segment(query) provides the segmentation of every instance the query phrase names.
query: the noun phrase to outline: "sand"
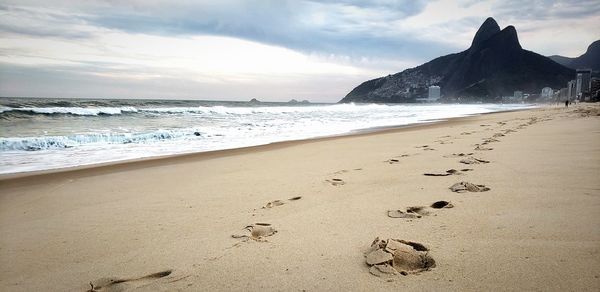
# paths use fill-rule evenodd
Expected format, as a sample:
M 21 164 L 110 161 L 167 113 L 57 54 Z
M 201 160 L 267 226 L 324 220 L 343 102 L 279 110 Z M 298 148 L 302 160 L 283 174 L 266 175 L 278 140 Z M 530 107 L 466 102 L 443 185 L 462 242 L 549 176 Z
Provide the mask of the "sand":
M 511 291 L 598 291 L 600 287 L 600 124 L 599 106 L 579 105 L 571 108 L 553 107 L 456 119 L 446 122 L 352 136 L 295 142 L 34 175 L 17 178 L 5 176 L 0 179 L 0 291 L 180 291 L 326 291 L 379 291 L 383 290 L 474 291 L 498 290 Z M 398 263 L 396 258 L 377 267 L 380 277 L 371 274 L 365 257 L 376 237 L 422 244 L 418 257 L 431 258 L 435 265 L 423 265 L 411 273 L 389 275 L 393 267 L 414 266 L 415 262 Z M 487 187 L 487 191 L 453 193 L 449 188 L 460 181 Z M 412 211 L 420 216 L 394 218 L 387 216 L 391 210 Z M 434 208 L 439 200 L 448 202 L 453 208 Z M 443 174 L 454 168 L 450 175 L 429 176 L 424 173 Z M 472 164 L 459 163 L 466 158 Z

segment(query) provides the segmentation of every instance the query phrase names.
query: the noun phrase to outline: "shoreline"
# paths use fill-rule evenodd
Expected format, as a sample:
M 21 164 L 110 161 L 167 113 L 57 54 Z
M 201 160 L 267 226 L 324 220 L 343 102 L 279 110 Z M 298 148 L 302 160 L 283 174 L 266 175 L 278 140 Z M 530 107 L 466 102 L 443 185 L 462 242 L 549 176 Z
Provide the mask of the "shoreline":
M 446 123 L 460 122 L 463 119 L 467 119 L 480 116 L 523 111 L 534 110 L 543 107 L 537 106 L 536 107 L 524 109 L 516 109 L 494 112 L 482 113 L 440 120 L 424 121 L 412 124 L 369 128 L 354 130 L 350 132 L 340 134 L 310 138 L 293 140 L 287 140 L 269 143 L 243 147 L 186 153 L 154 156 L 112 161 L 75 166 L 12 173 L 0 174 L 0 182 L 18 179 L 43 176 L 70 172 L 89 171 L 98 168 L 109 168 L 122 166 L 130 164 L 142 164 L 146 163 L 151 164 L 161 161 L 171 160 L 192 159 L 208 159 L 231 155 L 235 155 L 249 151 L 266 151 L 280 147 L 284 147 L 314 142 L 357 136 L 365 136 L 406 130 L 410 128 L 426 128 L 432 126 L 442 126 Z

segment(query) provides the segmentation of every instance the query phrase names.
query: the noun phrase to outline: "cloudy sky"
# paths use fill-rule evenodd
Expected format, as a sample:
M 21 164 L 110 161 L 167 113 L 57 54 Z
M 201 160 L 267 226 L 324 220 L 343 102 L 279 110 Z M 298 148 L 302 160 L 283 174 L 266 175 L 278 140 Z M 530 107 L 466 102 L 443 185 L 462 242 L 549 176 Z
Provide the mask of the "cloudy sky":
M 414 67 L 433 58 L 466 49 L 480 24 L 489 16 L 494 17 L 502 28 L 512 24 L 516 27 L 523 48 L 545 55 L 557 54 L 572 57 L 580 56 L 591 42 L 600 39 L 600 0 L 547 1 L 543 0 L 520 1 L 500 0 L 484 1 L 468 0 L 408 1 L 310 0 L 242 0 L 186 1 L 152 0 L 56 0 L 0 0 L 0 96 L 96 97 L 111 98 L 169 98 L 202 99 L 286 101 L 292 98 L 334 103 L 363 81 Z

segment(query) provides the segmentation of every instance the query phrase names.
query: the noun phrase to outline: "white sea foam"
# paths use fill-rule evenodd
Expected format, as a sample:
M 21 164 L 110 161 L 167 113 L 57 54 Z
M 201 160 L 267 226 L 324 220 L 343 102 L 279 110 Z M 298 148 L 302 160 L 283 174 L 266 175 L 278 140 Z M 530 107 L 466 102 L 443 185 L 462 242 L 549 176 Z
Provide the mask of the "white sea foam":
M 11 108 L 10 111 L 24 111 L 37 114 L 67 114 L 66 116 L 30 117 L 27 123 L 22 123 L 23 116 L 16 120 L 0 119 L 0 125 L 11 131 L 0 131 L 0 173 L 9 173 L 67 167 L 145 157 L 225 149 L 266 144 L 275 142 L 344 134 L 363 129 L 413 124 L 469 115 L 528 107 L 524 105 L 413 105 L 338 104 L 330 105 L 274 106 L 197 106 L 175 107 L 125 106 L 115 107 L 47 107 Z M 1 107 L 0 113 L 8 111 L 6 107 Z
M 0 113 L 7 112 L 25 112 L 35 114 L 65 114 L 81 116 L 114 115 L 118 115 L 126 113 L 136 113 L 140 112 L 173 114 L 192 113 L 204 113 L 215 114 L 238 115 L 275 113 L 300 113 L 323 112 L 364 112 L 376 110 L 385 110 L 391 107 L 396 108 L 403 106 L 393 106 L 377 104 L 371 104 L 357 105 L 353 103 L 348 104 L 322 105 L 298 106 L 273 106 L 237 107 L 215 106 L 179 107 L 153 107 L 137 108 L 132 106 L 116 107 L 6 107 L 4 106 L 0 107 Z
M 201 137 L 201 133 L 192 129 L 188 130 L 161 130 L 144 133 L 96 133 L 61 136 L 27 137 L 20 137 L 0 138 L 0 151 L 32 151 L 56 149 L 71 148 L 85 145 L 96 144 L 99 146 L 114 144 L 145 143 L 152 143 L 163 140 L 172 140 L 184 137 Z
M 17 108 L 7 107 L 0 108 L 0 113 L 9 112 L 26 112 L 36 114 L 67 114 L 81 116 L 113 115 L 116 115 L 131 112 L 139 112 L 135 107 L 21 107 Z

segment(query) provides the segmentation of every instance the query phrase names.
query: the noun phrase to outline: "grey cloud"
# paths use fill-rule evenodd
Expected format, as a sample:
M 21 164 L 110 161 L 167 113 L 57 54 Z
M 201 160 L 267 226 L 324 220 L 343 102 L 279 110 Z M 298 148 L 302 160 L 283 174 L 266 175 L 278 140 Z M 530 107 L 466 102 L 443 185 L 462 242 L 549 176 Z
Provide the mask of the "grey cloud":
M 77 31 L 69 31 L 65 29 L 57 29 L 45 27 L 26 27 L 15 25 L 10 24 L 0 23 L 0 31 L 4 33 L 9 33 L 39 37 L 55 37 L 73 39 L 81 39 L 93 37 L 91 33 Z
M 217 5 L 198 4 L 169 7 L 137 9 L 133 11 L 123 10 L 118 13 L 99 13 L 87 20 L 101 26 L 119 29 L 130 32 L 165 34 L 169 35 L 176 34 L 188 35 L 203 34 L 229 36 L 280 46 L 311 53 L 347 55 L 354 58 L 367 57 L 375 57 L 397 59 L 426 59 L 456 50 L 436 42 L 420 40 L 415 32 L 398 31 L 396 23 L 406 17 L 420 13 L 426 4 L 418 1 L 246 1 L 239 3 L 226 2 Z
M 529 1 L 507 0 L 499 3 L 494 9 L 497 15 L 510 19 L 515 19 L 519 20 L 524 19 L 545 20 L 560 19 L 579 18 L 597 15 L 600 13 L 600 1 L 594 0 L 563 0 L 559 1 L 547 0 Z
M 67 38 L 90 37 L 91 32 L 78 30 L 72 27 L 67 31 L 59 20 L 74 23 L 82 23 L 95 27 L 120 30 L 130 33 L 139 33 L 171 36 L 176 35 L 184 36 L 201 34 L 234 37 L 284 47 L 309 53 L 322 54 L 346 55 L 355 58 L 367 57 L 371 58 L 410 59 L 425 60 L 438 55 L 455 51 L 456 49 L 443 44 L 419 39 L 418 33 L 399 31 L 397 23 L 407 17 L 420 13 L 426 5 L 426 1 L 388 1 L 384 0 L 368 1 L 345 0 L 331 1 L 308 0 L 304 1 L 238 1 L 225 0 L 212 2 L 183 2 L 161 1 L 144 2 L 132 1 L 110 1 L 101 5 L 74 5 L 70 8 L 73 15 L 60 18 L 48 12 L 46 16 L 37 11 L 31 12 L 28 6 L 9 8 L 23 14 L 27 18 L 37 19 L 51 24 L 46 28 L 21 25 L 12 26 L 0 24 L 0 30 L 39 36 L 61 36 Z M 62 4 L 57 9 L 63 10 L 68 8 Z
M 67 13 L 63 13 L 55 12 L 51 10 L 35 9 L 16 6 L 0 5 L 0 32 L 32 36 L 37 37 L 55 37 L 73 39 L 92 38 L 92 33 L 88 30 L 83 30 L 72 27 L 73 25 L 84 24 L 78 15 L 74 15 Z

